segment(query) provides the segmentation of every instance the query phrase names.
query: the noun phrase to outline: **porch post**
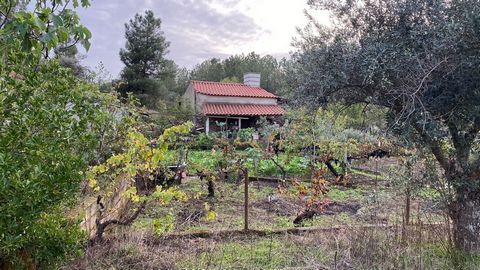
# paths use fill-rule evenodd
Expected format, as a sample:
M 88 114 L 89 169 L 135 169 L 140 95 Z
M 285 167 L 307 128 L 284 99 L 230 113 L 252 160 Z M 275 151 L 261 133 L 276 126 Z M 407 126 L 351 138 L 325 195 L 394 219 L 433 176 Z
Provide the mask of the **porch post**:
M 206 134 L 209 134 L 209 117 L 207 117 L 206 120 L 205 124 L 205 128 Z
M 240 117 L 238 120 L 238 126 L 239 132 L 241 129 L 241 123 L 242 119 Z

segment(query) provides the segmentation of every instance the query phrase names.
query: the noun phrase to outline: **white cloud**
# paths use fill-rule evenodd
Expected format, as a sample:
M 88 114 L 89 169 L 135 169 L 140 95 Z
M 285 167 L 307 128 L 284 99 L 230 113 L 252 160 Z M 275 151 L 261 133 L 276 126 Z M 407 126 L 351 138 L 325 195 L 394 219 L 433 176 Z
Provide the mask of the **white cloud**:
M 171 43 L 169 57 L 182 66 L 192 67 L 196 64 L 211 57 L 225 57 L 232 54 L 247 53 L 253 51 L 262 54 L 285 55 L 294 48 L 290 46 L 293 37 L 297 35 L 296 27 L 302 27 L 307 23 L 303 11 L 306 6 L 306 0 L 124 0 L 97 0 L 92 2 L 92 6 L 86 10 L 80 10 L 81 19 L 92 32 L 94 36 L 92 47 L 85 62 L 88 66 L 95 67 L 101 60 L 114 76 L 118 74 L 123 66 L 119 59 L 118 52 L 124 44 L 124 24 L 138 12 L 142 12 L 147 9 L 152 9 L 162 20 L 162 28 L 167 38 Z M 320 14 L 321 22 L 327 21 L 327 16 Z

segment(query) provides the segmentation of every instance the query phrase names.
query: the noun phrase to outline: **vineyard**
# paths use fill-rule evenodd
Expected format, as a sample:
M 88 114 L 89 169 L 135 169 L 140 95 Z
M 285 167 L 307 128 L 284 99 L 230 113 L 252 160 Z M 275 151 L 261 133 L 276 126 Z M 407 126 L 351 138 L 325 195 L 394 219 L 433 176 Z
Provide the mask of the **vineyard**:
M 411 198 L 409 224 L 405 220 L 406 195 L 397 186 L 393 186 L 388 180 L 398 163 L 398 158 L 371 159 L 356 165 L 364 170 L 378 173 L 349 173 L 349 183 L 330 185 L 321 206 L 315 214 L 298 224 L 293 223 L 306 207 L 308 196 L 301 195 L 302 184 L 309 188 L 311 182 L 307 180 L 277 182 L 277 178 L 252 179 L 248 188 L 249 202 L 249 230 L 245 231 L 244 205 L 244 179 L 215 181 L 215 197 L 208 197 L 208 182 L 196 176 L 188 176 L 178 187 L 191 198 L 186 202 L 175 202 L 165 208 L 158 202 L 149 202 L 144 212 L 127 228 L 116 228 L 107 243 L 91 250 L 87 256 L 89 264 L 83 261 L 75 265 L 78 269 L 106 267 L 113 264 L 121 268 L 219 268 L 252 268 L 273 269 L 293 267 L 304 267 L 310 269 L 348 268 L 353 265 L 364 270 L 379 265 L 383 267 L 434 268 L 446 267 L 448 250 L 447 239 L 448 231 L 442 209 L 441 196 L 435 189 L 423 187 Z M 167 232 L 158 233 L 157 220 L 172 222 Z M 334 179 L 334 175 L 327 175 L 328 179 Z M 370 247 L 372 251 L 365 251 L 364 247 Z M 210 211 L 214 212 L 214 216 L 209 216 Z
M 68 267 L 77 268 L 102 268 L 111 265 L 121 268 L 194 268 L 277 268 L 298 267 L 330 269 L 334 267 L 341 269 L 354 265 L 359 268 L 400 266 L 434 268 L 448 266 L 448 235 L 450 229 L 443 210 L 444 193 L 425 182 L 426 175 L 411 170 L 410 163 L 416 161 L 412 150 L 396 146 L 382 138 L 384 150 L 369 142 L 361 144 L 353 137 L 342 140 L 331 136 L 332 132 L 342 133 L 343 127 L 321 133 L 322 141 L 298 129 L 297 119 L 286 125 L 279 126 L 264 124 L 258 130 L 263 133 L 260 140 L 254 140 L 252 135 L 245 134 L 228 139 L 226 134 L 220 133 L 209 136 L 207 145 L 204 134 L 193 135 L 188 133 L 185 124 L 166 131 L 160 138 L 171 145 L 168 149 L 157 143 L 152 144 L 141 137 L 132 137 L 132 158 L 125 159 L 125 153 L 107 160 L 107 165 L 98 165 L 92 170 L 98 178 L 88 189 L 98 190 L 107 176 L 129 171 L 133 163 L 139 171 L 131 174 L 135 179 L 133 191 L 127 193 L 133 203 L 123 208 L 124 216 L 114 223 L 129 226 L 111 226 L 89 251 L 85 258 Z M 366 258 L 367 253 L 359 249 L 359 241 L 368 241 L 369 246 L 378 241 L 380 245 L 372 247 L 379 257 Z M 387 256 L 382 245 L 393 245 L 395 252 Z M 151 162 L 158 150 L 163 154 L 154 166 Z M 304 146 L 314 141 L 315 153 L 323 156 L 313 156 L 313 149 Z M 357 131 L 356 135 L 369 136 L 374 142 L 375 136 Z M 148 174 L 138 174 L 144 168 L 152 168 Z M 324 125 L 328 118 L 322 117 L 318 125 Z M 430 165 L 424 160 L 416 168 Z M 107 207 L 101 211 L 117 211 Z M 106 217 L 100 224 L 110 223 Z M 121 158 L 129 162 L 122 165 Z M 351 154 L 345 154 L 345 149 L 349 149 Z M 204 150 L 208 144 L 211 150 Z M 406 177 L 411 185 L 406 185 Z

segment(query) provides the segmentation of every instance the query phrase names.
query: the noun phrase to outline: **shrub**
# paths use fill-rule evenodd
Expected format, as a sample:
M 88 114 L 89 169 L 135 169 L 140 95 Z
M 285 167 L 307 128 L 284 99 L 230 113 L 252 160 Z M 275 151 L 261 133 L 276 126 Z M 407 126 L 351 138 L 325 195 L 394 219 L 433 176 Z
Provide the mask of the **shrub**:
M 252 128 L 248 128 L 244 129 L 240 129 L 238 132 L 237 136 L 240 140 L 244 142 L 247 141 L 251 140 L 253 137 L 253 133 L 256 131 Z
M 201 133 L 195 137 L 194 140 L 192 147 L 192 148 L 197 149 L 201 149 L 206 150 L 210 149 L 214 146 L 217 136 L 215 133 L 211 133 L 207 134 L 205 133 Z
M 63 211 L 68 204 L 73 201 L 83 179 L 82 171 L 86 169 L 90 160 L 94 159 L 101 132 L 114 117 L 108 112 L 107 105 L 111 100 L 110 95 L 102 94 L 90 85 L 81 82 L 74 78 L 68 70 L 62 68 L 55 62 L 40 63 L 37 70 L 25 69 L 21 66 L 11 67 L 18 76 L 11 76 L 12 71 L 0 66 L 0 150 L 0 255 L 0 264 L 8 265 L 22 261 L 26 264 L 34 262 L 41 268 L 52 267 L 63 257 L 78 250 L 78 238 L 83 237 L 78 231 L 78 223 L 63 218 Z

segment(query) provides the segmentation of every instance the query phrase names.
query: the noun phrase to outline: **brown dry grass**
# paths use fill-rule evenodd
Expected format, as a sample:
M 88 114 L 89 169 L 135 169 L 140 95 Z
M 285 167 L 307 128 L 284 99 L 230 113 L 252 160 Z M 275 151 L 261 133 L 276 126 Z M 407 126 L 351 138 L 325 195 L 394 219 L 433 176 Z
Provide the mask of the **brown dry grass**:
M 116 233 L 114 238 L 88 250 L 83 258 L 71 263 L 61 269 L 258 269 L 282 269 L 286 268 L 317 269 L 455 269 L 450 262 L 446 226 L 414 226 L 410 227 L 394 226 L 387 229 L 383 227 L 373 228 L 364 228 L 354 227 L 337 230 L 265 236 L 239 235 L 205 238 L 191 238 L 185 237 L 165 240 L 156 238 L 151 234 L 125 229 Z M 476 269 L 474 263 L 464 269 Z

